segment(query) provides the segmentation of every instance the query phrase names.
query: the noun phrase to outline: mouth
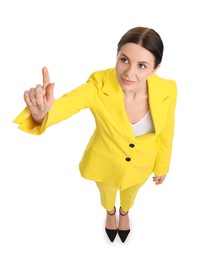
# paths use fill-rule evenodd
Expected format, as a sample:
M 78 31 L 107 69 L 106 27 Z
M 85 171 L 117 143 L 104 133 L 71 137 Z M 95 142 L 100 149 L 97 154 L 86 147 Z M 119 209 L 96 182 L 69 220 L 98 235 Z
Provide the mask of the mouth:
M 135 83 L 135 81 L 128 80 L 123 78 L 121 78 L 122 82 L 126 85 L 131 85 Z

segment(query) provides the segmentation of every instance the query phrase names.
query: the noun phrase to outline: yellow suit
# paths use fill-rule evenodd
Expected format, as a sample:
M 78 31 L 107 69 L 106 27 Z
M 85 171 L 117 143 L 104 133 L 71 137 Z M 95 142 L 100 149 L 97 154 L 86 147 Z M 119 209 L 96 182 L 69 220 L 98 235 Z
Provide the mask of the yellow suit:
M 172 142 L 174 131 L 174 113 L 176 101 L 176 83 L 172 80 L 163 79 L 155 75 L 148 77 L 148 83 L 149 103 L 155 129 L 155 133 L 135 137 L 126 113 L 124 105 L 124 98 L 122 90 L 117 80 L 116 75 L 115 68 L 111 68 L 103 71 L 94 72 L 89 78 L 86 83 L 71 91 L 55 101 L 49 113 L 42 125 L 38 125 L 32 118 L 27 107 L 13 122 L 18 123 L 20 129 L 29 133 L 37 135 L 42 134 L 46 128 L 63 120 L 68 118 L 82 109 L 89 108 L 93 114 L 96 124 L 95 130 L 89 142 L 79 165 L 79 167 L 82 177 L 99 182 L 104 182 L 119 188 L 122 190 L 134 185 L 145 182 L 153 172 L 157 175 L 163 175 L 167 173 L 169 169 L 172 147 Z

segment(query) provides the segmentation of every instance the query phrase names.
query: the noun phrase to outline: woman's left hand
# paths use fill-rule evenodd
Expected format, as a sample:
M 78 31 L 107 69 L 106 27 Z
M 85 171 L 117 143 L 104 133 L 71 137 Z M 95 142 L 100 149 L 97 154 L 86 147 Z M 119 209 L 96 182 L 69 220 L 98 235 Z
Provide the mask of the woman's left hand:
M 156 185 L 162 184 L 166 177 L 166 175 L 160 176 L 156 176 L 156 174 L 153 178 L 153 182 L 154 181 Z

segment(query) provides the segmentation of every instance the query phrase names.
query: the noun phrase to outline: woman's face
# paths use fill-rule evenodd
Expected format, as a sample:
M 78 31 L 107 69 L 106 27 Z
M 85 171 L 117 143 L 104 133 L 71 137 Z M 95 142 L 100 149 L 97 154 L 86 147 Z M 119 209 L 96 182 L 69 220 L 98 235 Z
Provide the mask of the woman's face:
M 120 84 L 122 89 L 125 91 L 133 91 L 137 89 L 140 87 L 146 86 L 146 82 L 148 77 L 153 74 L 155 73 L 156 69 L 154 69 L 155 59 L 154 55 L 150 52 L 144 48 L 137 44 L 131 43 L 127 43 L 122 46 L 119 52 L 117 57 L 116 68 L 116 72 L 117 78 Z

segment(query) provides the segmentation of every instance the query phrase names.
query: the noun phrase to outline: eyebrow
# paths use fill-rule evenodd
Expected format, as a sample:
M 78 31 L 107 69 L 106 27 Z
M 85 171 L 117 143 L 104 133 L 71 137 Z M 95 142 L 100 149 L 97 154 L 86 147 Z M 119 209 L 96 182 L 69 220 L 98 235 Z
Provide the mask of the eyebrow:
M 150 64 L 146 61 L 139 61 L 138 63 L 148 64 L 148 65 Z M 121 53 L 121 55 L 125 57 L 126 59 L 130 60 L 126 55 Z
M 140 61 L 137 63 L 141 63 L 150 64 L 148 62 L 144 61 Z

